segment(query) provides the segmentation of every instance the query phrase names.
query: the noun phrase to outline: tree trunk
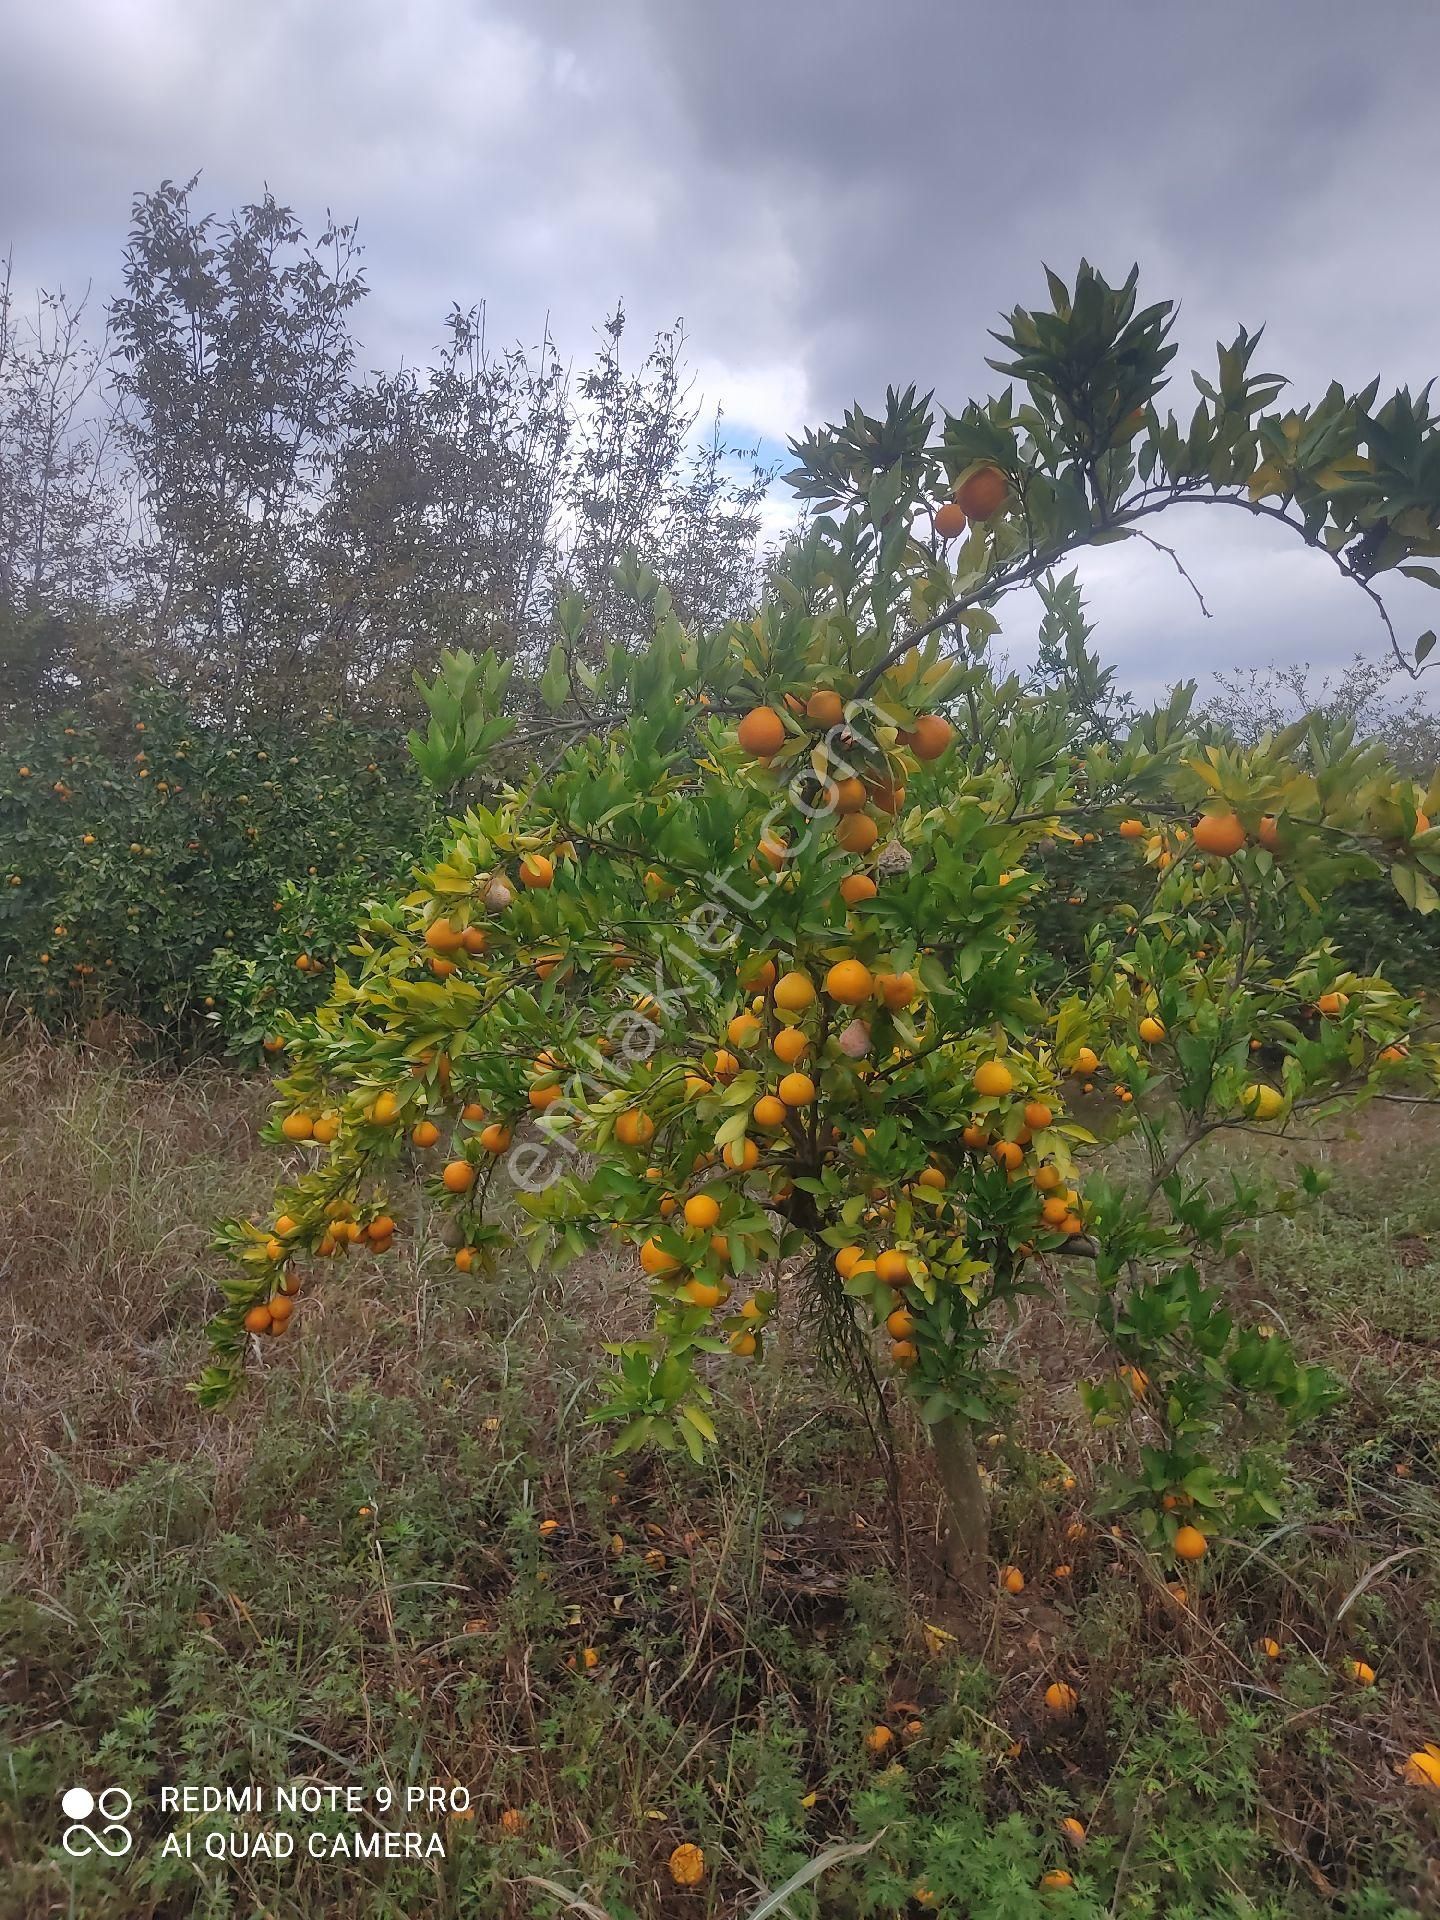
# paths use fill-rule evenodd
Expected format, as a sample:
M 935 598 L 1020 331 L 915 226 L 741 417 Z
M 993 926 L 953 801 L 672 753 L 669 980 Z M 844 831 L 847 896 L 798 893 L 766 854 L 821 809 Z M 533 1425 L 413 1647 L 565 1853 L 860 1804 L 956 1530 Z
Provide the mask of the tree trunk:
M 952 1578 L 969 1589 L 982 1589 L 986 1583 L 986 1564 L 989 1542 L 989 1504 L 980 1476 L 971 1425 L 958 1414 L 950 1414 L 931 1425 L 929 1430 L 947 1510 L 948 1525 L 945 1546 L 946 1567 Z

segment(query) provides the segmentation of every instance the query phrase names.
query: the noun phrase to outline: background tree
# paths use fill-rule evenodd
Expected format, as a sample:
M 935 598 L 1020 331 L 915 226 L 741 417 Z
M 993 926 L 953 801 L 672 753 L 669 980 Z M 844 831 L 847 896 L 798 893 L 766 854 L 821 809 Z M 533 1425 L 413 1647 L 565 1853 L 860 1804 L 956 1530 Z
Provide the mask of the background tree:
M 482 305 L 451 309 L 433 365 L 358 377 L 353 324 L 366 288 L 356 227 L 330 218 L 317 239 L 271 193 L 225 217 L 195 207 L 196 178 L 137 196 L 109 338 L 96 346 L 83 335 L 83 307 L 54 296 L 22 327 L 7 288 L 0 303 L 0 620 L 16 687 L 37 690 L 78 627 L 193 696 L 200 709 L 235 724 L 243 716 L 414 705 L 412 673 L 433 671 L 446 647 L 490 647 L 519 667 L 517 690 L 544 667 L 556 599 L 578 588 L 601 623 L 628 616 L 624 597 L 610 604 L 617 565 L 627 553 L 664 572 L 686 613 L 717 620 L 755 605 L 760 507 L 774 473 L 700 423 L 680 325 L 661 332 L 633 370 L 622 362 L 623 307 L 605 322 L 595 360 L 575 376 L 546 329 L 535 349 L 494 347 Z
M 498 353 L 487 340 L 484 307 L 451 310 L 438 363 L 423 376 L 413 371 L 377 376 L 351 393 L 347 427 L 318 526 L 328 628 L 320 650 L 333 660 L 334 698 L 344 698 L 344 682 L 352 678 L 392 692 L 415 668 L 431 671 L 442 647 L 490 646 L 508 658 L 532 658 L 548 611 L 555 519 L 572 433 L 568 377 L 547 331 L 533 356 L 517 346 Z
M 122 403 L 123 433 L 142 516 L 140 536 L 128 554 L 136 615 L 147 627 L 163 661 L 183 658 L 186 677 L 232 719 L 262 679 L 275 690 L 301 670 L 308 640 L 311 529 L 344 422 L 354 355 L 347 315 L 365 293 L 354 228 L 330 221 L 313 247 L 293 214 L 269 194 L 226 219 L 193 214 L 189 200 L 199 176 L 181 186 L 169 181 L 134 203 L 124 269 L 125 294 L 113 303 L 114 381 Z
M 97 394 L 105 347 L 92 344 L 85 334 L 86 301 L 40 292 L 31 311 L 21 314 L 8 258 L 0 275 L 0 709 L 50 705 L 75 686 L 77 657 L 83 658 L 92 615 L 110 598 L 112 556 L 125 533 L 107 417 Z
M 1281 732 L 1306 713 L 1319 714 L 1353 729 L 1362 737 L 1380 742 L 1399 768 L 1419 778 L 1440 762 L 1440 709 L 1429 703 L 1410 677 L 1396 671 L 1393 661 L 1359 653 L 1334 673 L 1320 676 L 1306 663 L 1237 669 L 1217 676 L 1218 685 L 1204 705 L 1203 716 L 1228 735 L 1248 746 L 1267 733 Z

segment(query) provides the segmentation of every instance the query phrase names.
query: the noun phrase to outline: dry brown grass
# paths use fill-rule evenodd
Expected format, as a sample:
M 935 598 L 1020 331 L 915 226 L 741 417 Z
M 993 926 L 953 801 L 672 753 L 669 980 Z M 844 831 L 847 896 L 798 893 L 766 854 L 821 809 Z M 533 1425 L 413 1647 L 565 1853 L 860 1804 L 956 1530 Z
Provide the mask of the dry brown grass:
M 651 1862 L 631 1892 L 645 1915 L 673 1910 L 659 1861 L 708 1814 L 732 1893 L 769 1874 L 763 1789 L 766 1727 L 794 1728 L 799 1782 L 830 1781 L 805 1849 L 852 1830 L 858 1730 L 888 1702 L 917 1700 L 932 1737 L 996 1744 L 990 1815 L 1065 1798 L 1122 1845 L 1128 1757 L 1144 1730 L 1182 1706 L 1222 1752 L 1233 1713 L 1279 1715 L 1254 1777 L 1267 1842 L 1306 1888 L 1362 1886 L 1376 1859 L 1418 1861 L 1424 1831 L 1395 1771 L 1410 1742 L 1440 1736 L 1440 1509 L 1434 1416 L 1440 1408 L 1440 1127 L 1434 1114 L 1384 1107 L 1313 1152 L 1335 1168 L 1338 1188 L 1317 1217 L 1266 1228 L 1236 1285 L 1353 1385 L 1348 1406 L 1303 1448 L 1296 1514 L 1267 1541 L 1221 1548 L 1182 1610 L 1147 1556 L 1091 1519 L 1084 1543 L 1067 1539 L 1121 1443 L 1093 1433 L 1071 1390 L 1094 1346 L 1041 1304 L 1008 1336 L 1007 1357 L 1027 1386 L 1015 1435 L 989 1449 L 1003 1555 L 1027 1570 L 1026 1594 L 960 1616 L 935 1596 L 938 1508 L 913 1420 L 896 1412 L 906 1504 L 900 1562 L 892 1558 L 883 1476 L 858 1421 L 793 1325 L 766 1366 L 737 1375 L 719 1467 L 696 1474 L 637 1458 L 615 1474 L 582 1414 L 596 1387 L 595 1342 L 634 1323 L 632 1276 L 603 1261 L 570 1273 L 462 1281 L 415 1221 L 386 1262 L 351 1260 L 306 1296 L 295 1338 L 267 1349 L 250 1391 L 223 1416 L 201 1414 L 183 1387 L 202 1357 L 210 1219 L 266 1209 L 274 1156 L 255 1139 L 266 1090 L 206 1070 L 164 1077 L 101 1053 L 56 1049 L 22 1033 L 0 1055 L 0 1388 L 9 1439 L 7 1585 L 23 1604 L 10 1732 L 64 1755 L 72 1722 L 91 1741 L 108 1713 L 150 1700 L 178 1740 L 175 1665 L 224 1650 L 249 1706 L 364 1768 L 393 1767 L 397 1724 L 412 1729 L 424 1777 L 466 1779 L 491 1805 L 526 1805 L 531 1825 L 495 1868 L 489 1912 L 531 1914 L 524 1858 L 577 1886 L 571 1861 L 602 1877 L 608 1847 Z M 256 1696 L 256 1658 L 272 1642 L 318 1684 L 314 1636 L 332 1638 L 349 1678 L 323 1709 Z M 551 1724 L 580 1640 L 603 1647 L 605 1700 L 589 1695 L 563 1738 Z M 1059 1670 L 1081 1683 L 1086 1716 L 1060 1744 L 1037 1710 L 1039 1690 Z M 285 1912 L 370 1914 L 364 1895 L 318 1874 Z M 978 1677 L 960 1684 L 927 1643 L 925 1621 L 955 1629 Z M 562 1520 L 541 1589 L 521 1514 Z M 1335 1678 L 1352 1651 L 1382 1666 L 1382 1687 L 1361 1695 Z M 132 1699 L 115 1633 L 134 1634 L 153 1670 Z M 56 1883 L 35 1873 L 19 1880 L 21 1911 L 50 1911 Z M 118 1612 L 91 1607 L 81 1590 L 100 1569 Z M 1285 1641 L 1282 1669 L 1256 1661 L 1260 1633 Z M 637 1590 L 643 1552 L 663 1553 L 666 1572 Z M 96 1914 L 165 1913 L 135 1897 Z M 359 1501 L 378 1505 L 373 1534 L 356 1519 Z M 1429 1897 L 1408 1865 L 1405 1898 Z

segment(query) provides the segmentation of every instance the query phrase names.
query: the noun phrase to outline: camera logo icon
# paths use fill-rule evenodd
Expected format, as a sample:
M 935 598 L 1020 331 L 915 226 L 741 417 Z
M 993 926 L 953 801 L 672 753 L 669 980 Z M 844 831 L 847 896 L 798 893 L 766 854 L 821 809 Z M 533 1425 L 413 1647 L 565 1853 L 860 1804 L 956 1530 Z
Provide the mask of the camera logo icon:
M 82 1858 L 97 1852 L 112 1858 L 120 1858 L 129 1853 L 134 1838 L 125 1823 L 133 1805 L 131 1796 L 122 1788 L 110 1786 L 96 1795 L 83 1786 L 73 1786 L 61 1795 L 61 1809 L 69 1823 L 62 1836 L 62 1845 L 73 1857 Z M 104 1824 L 98 1828 L 90 1823 L 97 1817 Z

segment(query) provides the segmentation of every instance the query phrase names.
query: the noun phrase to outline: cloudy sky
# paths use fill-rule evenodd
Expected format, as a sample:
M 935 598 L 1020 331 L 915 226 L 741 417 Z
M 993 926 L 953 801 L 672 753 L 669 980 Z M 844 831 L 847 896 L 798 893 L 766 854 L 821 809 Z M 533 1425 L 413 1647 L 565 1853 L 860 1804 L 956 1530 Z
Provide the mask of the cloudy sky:
M 1430 206 L 1440 162 L 1440 118 L 1434 110 L 1440 11 L 1424 0 L 884 0 L 589 0 L 49 0 L 0 0 L 5 109 L 0 118 L 0 251 L 13 247 L 18 282 L 112 290 L 133 192 L 203 169 L 199 204 L 226 209 L 270 187 L 312 224 L 328 209 L 360 220 L 372 292 L 358 319 L 368 365 L 425 359 L 449 302 L 485 299 L 498 331 L 533 342 L 547 313 L 564 351 L 582 357 L 605 310 L 623 295 L 638 334 L 683 315 L 704 394 L 723 404 L 731 430 L 779 452 L 787 435 L 912 379 L 953 405 L 997 383 L 983 361 L 998 311 L 1043 298 L 1042 260 L 1067 273 L 1083 253 L 1116 279 L 1138 258 L 1144 292 L 1180 301 L 1181 368 L 1210 362 L 1216 338 L 1265 322 L 1264 365 L 1290 374 L 1302 399 L 1330 380 L 1420 385 L 1440 364 L 1440 262 Z M 1162 556 L 1111 549 L 1084 567 L 1103 648 L 1139 686 L 1266 658 L 1333 663 L 1382 642 L 1364 599 L 1270 530 L 1199 517 L 1172 531 L 1212 608 L 1208 621 Z M 1409 633 L 1435 621 L 1423 588 L 1394 600 Z

